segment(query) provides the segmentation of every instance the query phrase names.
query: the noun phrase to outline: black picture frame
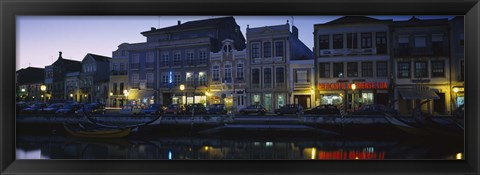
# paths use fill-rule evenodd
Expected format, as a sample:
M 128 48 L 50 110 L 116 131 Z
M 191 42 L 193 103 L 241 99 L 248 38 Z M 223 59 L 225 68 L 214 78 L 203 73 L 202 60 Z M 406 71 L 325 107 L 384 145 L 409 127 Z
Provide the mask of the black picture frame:
M 478 174 L 480 170 L 479 133 L 478 106 L 479 98 L 478 94 L 480 46 L 480 4 L 478 0 L 324 0 L 319 1 L 309 0 L 264 0 L 260 1 L 246 0 L 232 0 L 228 1 L 216 0 L 195 1 L 191 0 L 165 0 L 161 1 L 139 0 L 106 0 L 102 1 L 88 0 L 81 1 L 77 0 L 0 0 L 0 7 L 0 38 L 2 39 L 0 47 L 0 157 L 0 174 L 115 174 L 119 173 L 126 174 L 352 174 L 356 173 L 363 174 Z M 269 161 L 178 161 L 128 160 L 15 160 L 15 109 L 14 105 L 15 97 L 15 46 L 16 32 L 15 15 L 21 15 L 413 15 L 465 15 L 465 45 L 466 73 L 465 77 L 466 111 L 466 126 L 465 161 L 404 160 L 400 161 Z

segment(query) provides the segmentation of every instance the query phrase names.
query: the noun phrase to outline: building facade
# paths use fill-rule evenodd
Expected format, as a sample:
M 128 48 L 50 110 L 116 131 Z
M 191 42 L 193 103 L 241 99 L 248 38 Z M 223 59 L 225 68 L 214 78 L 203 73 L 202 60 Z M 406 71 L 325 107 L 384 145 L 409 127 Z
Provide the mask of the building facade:
M 65 75 L 70 72 L 79 72 L 82 66 L 81 62 L 72 60 L 64 59 L 62 56 L 62 52 L 59 52 L 59 56 L 57 60 L 51 65 L 45 66 L 45 80 L 46 90 L 44 94 L 45 101 L 56 100 L 65 100 Z
M 454 93 L 451 93 L 453 102 L 452 103 L 452 111 L 464 104 L 464 87 L 465 73 L 464 38 L 464 16 L 457 16 L 450 20 L 450 30 L 451 36 L 450 34 L 451 62 L 451 88 Z
M 233 45 L 237 48 L 245 47 L 245 40 L 240 30 L 233 17 L 226 17 L 222 18 L 218 18 L 186 22 L 182 24 L 179 20 L 178 25 L 157 29 L 152 27 L 150 31 L 141 32 L 148 40 L 142 43 L 128 44 L 128 88 L 128 94 L 127 98 L 133 103 L 158 103 L 166 105 L 174 103 L 184 104 L 191 103 L 201 103 L 206 104 L 207 100 L 205 94 L 208 90 L 208 80 L 210 76 L 209 57 L 210 52 L 220 52 L 222 45 L 222 41 L 228 38 L 234 40 Z M 180 85 L 184 85 L 185 89 L 180 91 Z
M 228 108 L 233 107 L 236 112 L 246 106 L 248 100 L 246 92 L 247 88 L 247 74 L 248 62 L 246 53 L 246 49 L 244 46 L 239 48 L 234 46 L 234 41 L 230 39 L 226 39 L 222 41 L 222 48 L 219 52 L 210 52 L 210 66 L 211 75 L 209 79 L 209 86 L 207 96 L 207 104 L 225 104 Z
M 398 99 L 396 106 L 400 113 L 411 113 L 411 110 L 427 100 L 430 100 L 426 104 L 421 106 L 422 111 L 427 113 L 436 115 L 449 114 L 451 109 L 450 105 L 452 89 L 450 85 L 451 78 L 450 66 L 451 64 L 449 44 L 450 46 L 450 36 L 448 19 L 427 19 L 423 20 L 413 17 L 409 20 L 403 21 L 395 21 L 391 26 L 393 45 L 393 58 L 394 68 L 393 73 L 395 80 L 395 99 Z
M 80 87 L 82 94 L 81 102 L 91 103 L 95 102 L 100 103 L 106 103 L 108 96 L 108 84 L 110 73 L 110 68 L 109 70 L 110 62 L 111 58 L 99 55 L 88 53 L 84 58 L 81 63 L 82 69 L 79 76 L 81 80 Z
M 16 84 L 17 98 L 16 96 L 17 101 L 42 101 L 42 92 L 40 88 L 41 85 L 43 84 L 44 80 L 45 73 L 43 68 L 27 67 L 16 71 Z
M 315 87 L 314 79 L 315 75 L 314 66 L 314 59 L 306 59 L 302 60 L 298 60 L 289 60 L 289 69 L 288 78 L 290 85 L 289 94 L 292 94 L 289 99 L 291 103 L 295 104 L 299 104 L 305 109 L 309 109 L 319 105 L 315 103 L 315 95 L 314 91 Z
M 109 93 L 109 98 L 106 106 L 115 107 L 121 107 L 127 103 L 128 81 L 128 44 L 124 43 L 119 45 L 117 50 L 112 53 L 112 58 L 110 62 L 110 70 Z
M 390 35 L 389 26 L 393 20 L 382 20 L 361 16 L 345 16 L 327 23 L 314 25 L 314 36 L 315 68 L 316 66 L 315 77 L 316 84 L 315 93 L 317 94 L 316 103 L 322 105 L 329 104 L 341 107 L 345 110 L 354 110 L 362 105 L 369 104 L 388 104 L 389 95 L 388 88 L 390 81 L 389 73 L 390 61 Z M 356 88 L 352 89 L 354 83 Z
M 80 72 L 69 72 L 71 73 L 67 73 L 65 77 L 65 88 L 64 86 L 65 92 L 64 91 L 65 96 L 64 99 L 68 99 L 69 101 L 76 102 L 81 102 L 82 96 L 82 94 L 80 88 L 81 81 L 80 76 Z
M 264 106 L 268 112 L 272 112 L 282 106 L 293 103 L 290 101 L 291 95 L 290 86 L 288 80 L 289 75 L 288 72 L 289 69 L 288 64 L 290 60 L 313 58 L 313 52 L 298 39 L 298 30 L 294 25 L 290 32 L 290 24 L 287 23 L 283 25 L 269 26 L 254 28 L 247 27 L 246 36 L 247 36 L 248 58 L 250 66 L 249 71 L 250 76 L 248 93 L 249 93 L 250 104 L 260 104 Z

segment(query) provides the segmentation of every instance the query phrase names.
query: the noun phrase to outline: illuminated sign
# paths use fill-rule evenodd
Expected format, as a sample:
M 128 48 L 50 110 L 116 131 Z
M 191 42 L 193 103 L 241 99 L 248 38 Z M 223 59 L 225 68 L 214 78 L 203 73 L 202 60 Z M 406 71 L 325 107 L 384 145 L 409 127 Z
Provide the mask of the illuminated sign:
M 170 70 L 169 75 L 169 80 L 168 80 L 170 84 L 173 82 L 172 73 Z
M 355 84 L 356 88 L 356 89 L 360 90 L 369 89 L 388 89 L 388 83 L 386 82 L 358 82 L 354 83 L 319 83 L 317 87 L 317 89 L 322 90 L 341 90 L 352 89 L 352 84 Z

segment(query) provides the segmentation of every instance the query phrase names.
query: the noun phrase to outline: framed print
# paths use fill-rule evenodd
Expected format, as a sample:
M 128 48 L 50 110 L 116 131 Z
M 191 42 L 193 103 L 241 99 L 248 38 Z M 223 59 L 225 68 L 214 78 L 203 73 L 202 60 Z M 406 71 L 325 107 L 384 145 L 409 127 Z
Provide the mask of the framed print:
M 477 174 L 479 169 L 477 100 L 478 92 L 479 22 L 480 7 L 477 1 L 365 1 L 320 1 L 232 2 L 214 1 L 100 1 L 17 1 L 1 2 L 1 45 L 0 130 L 1 174 L 87 174 L 92 173 L 119 174 L 358 174 Z

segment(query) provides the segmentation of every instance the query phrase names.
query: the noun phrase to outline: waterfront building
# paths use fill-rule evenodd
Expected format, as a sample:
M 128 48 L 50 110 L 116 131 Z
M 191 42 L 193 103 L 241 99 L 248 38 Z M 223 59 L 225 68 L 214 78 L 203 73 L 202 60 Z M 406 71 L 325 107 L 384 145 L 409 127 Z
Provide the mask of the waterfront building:
M 451 40 L 450 44 L 451 54 L 451 87 L 453 93 L 451 93 L 453 101 L 452 104 L 452 110 L 454 110 L 458 107 L 464 104 L 464 85 L 465 73 L 464 38 L 464 16 L 457 16 L 450 20 L 450 36 Z
M 298 38 L 298 30 L 294 25 L 290 32 L 290 24 L 288 23 L 281 25 L 260 27 L 254 28 L 247 27 L 246 35 L 248 48 L 247 50 L 249 61 L 249 87 L 248 91 L 250 104 L 262 104 L 269 113 L 284 105 L 293 103 L 291 100 L 292 91 L 290 91 L 289 78 L 290 76 L 288 72 L 289 68 L 288 64 L 290 60 L 307 59 L 313 59 L 313 52 Z
M 43 68 L 29 67 L 28 67 L 16 71 L 16 87 L 17 101 L 42 101 L 42 93 L 40 88 L 44 81 L 44 79 L 45 73 Z
M 388 104 L 389 97 L 388 87 L 390 83 L 389 71 L 390 63 L 390 37 L 389 25 L 393 20 L 380 20 L 368 17 L 360 16 L 346 16 L 326 23 L 314 25 L 314 41 L 315 63 L 316 70 L 315 75 L 315 84 L 316 104 L 322 105 L 329 104 L 338 106 L 351 111 L 362 105 L 369 104 Z M 355 88 L 351 89 L 353 84 L 355 84 Z
M 109 98 L 106 106 L 115 107 L 120 107 L 127 104 L 128 82 L 128 50 L 128 44 L 124 43 L 119 45 L 117 50 L 112 53 L 112 58 L 110 62 L 110 73 L 109 90 L 110 88 L 109 94 Z
M 210 52 L 210 66 L 211 75 L 209 79 L 209 89 L 207 95 L 207 104 L 225 104 L 228 108 L 232 107 L 237 111 L 245 107 L 248 101 L 246 91 L 248 86 L 247 82 L 248 72 L 248 63 L 245 45 L 234 45 L 234 41 L 230 39 L 226 39 L 222 41 L 222 49 L 217 52 Z M 189 80 L 189 74 L 188 71 L 186 79 Z M 187 85 L 190 83 L 187 80 Z
M 45 80 L 46 90 L 44 94 L 45 101 L 51 101 L 49 100 L 60 101 L 65 100 L 65 77 L 67 73 L 74 72 L 79 72 L 82 66 L 81 62 L 73 60 L 64 59 L 62 56 L 62 52 L 59 52 L 59 56 L 57 60 L 52 64 L 45 67 Z
M 71 73 L 66 73 L 65 78 L 65 88 L 64 86 L 65 92 L 65 97 L 63 97 L 69 101 L 76 102 L 81 102 L 82 96 L 80 88 L 81 79 L 80 78 L 80 72 L 69 72 Z
M 452 89 L 450 83 L 452 78 L 450 70 L 451 64 L 449 23 L 448 19 L 420 19 L 414 17 L 405 21 L 394 21 L 391 27 L 393 46 L 393 54 L 395 90 L 395 97 L 398 101 L 395 106 L 399 113 L 410 113 L 413 108 L 426 100 L 431 100 L 422 107 L 422 111 L 433 115 L 449 114 L 451 109 L 450 105 Z
M 82 97 L 81 102 L 91 103 L 96 102 L 101 103 L 105 103 L 108 97 L 108 84 L 110 73 L 110 68 L 109 70 L 110 62 L 111 58 L 104 56 L 88 53 L 83 59 L 81 63 L 82 69 L 80 73 L 80 80 L 81 78 L 80 88 L 82 92 Z
M 290 102 L 294 104 L 299 104 L 305 109 L 309 109 L 314 107 L 319 104 L 315 104 L 315 89 L 314 91 L 315 86 L 314 79 L 315 75 L 314 66 L 314 62 L 313 58 L 299 58 L 301 59 L 289 60 L 289 71 L 288 75 L 289 75 L 288 79 L 290 84 L 289 89 L 289 94 L 293 94 L 290 97 Z
M 241 49 L 245 44 L 245 40 L 240 30 L 233 17 L 223 17 L 203 20 L 191 21 L 182 24 L 179 20 L 177 25 L 157 29 L 152 27 L 151 30 L 140 33 L 146 37 L 146 42 L 129 44 L 124 47 L 127 49 L 129 62 L 128 71 L 128 94 L 127 98 L 133 103 L 140 103 L 144 104 L 153 103 L 160 103 L 164 105 L 168 105 L 174 103 L 184 104 L 189 103 L 201 103 L 206 104 L 207 100 L 205 93 L 208 91 L 210 75 L 209 58 L 210 52 L 219 52 L 224 44 L 221 42 L 228 38 L 232 40 L 235 47 Z M 185 89 L 180 91 L 180 85 L 184 85 Z

